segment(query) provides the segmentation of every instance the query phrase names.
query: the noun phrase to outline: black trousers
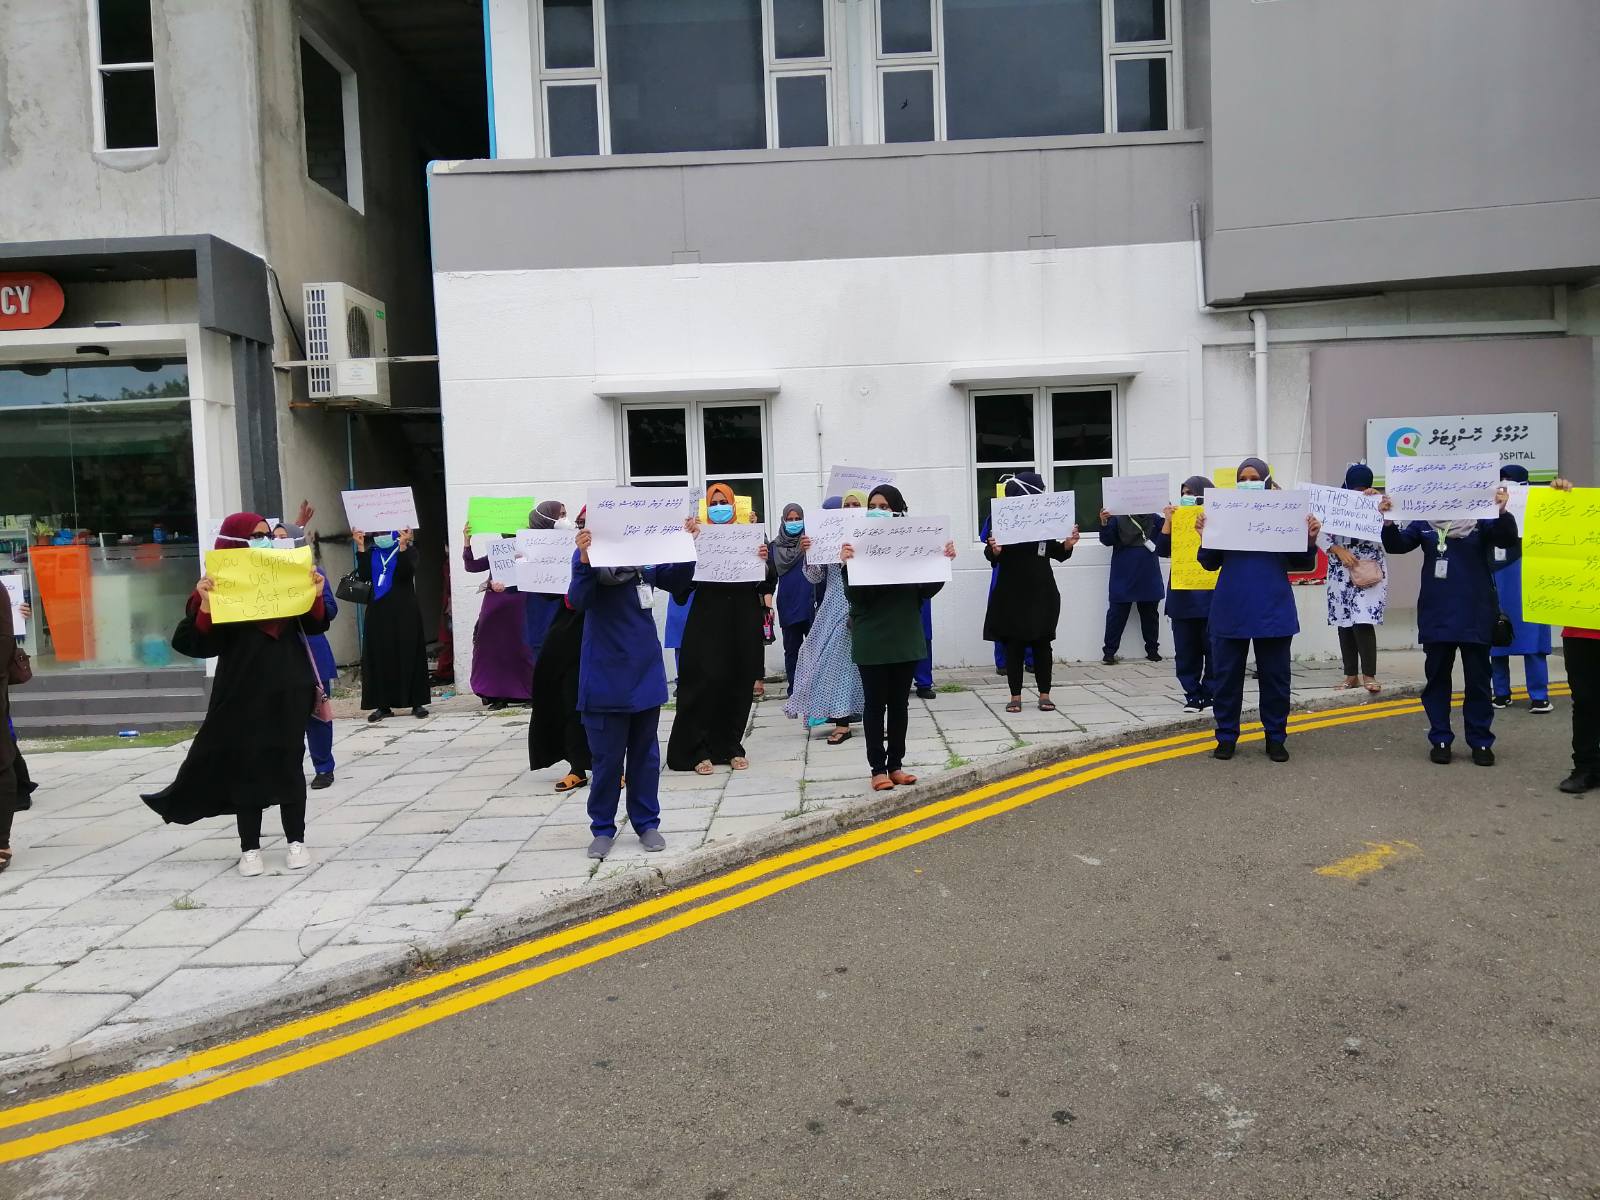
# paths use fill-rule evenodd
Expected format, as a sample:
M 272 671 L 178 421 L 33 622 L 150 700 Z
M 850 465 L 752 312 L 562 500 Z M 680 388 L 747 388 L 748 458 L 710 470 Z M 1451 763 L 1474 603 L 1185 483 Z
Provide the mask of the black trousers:
M 17 787 L 16 762 L 0 769 L 0 850 L 10 850 L 10 837 L 14 814 L 20 794 Z
M 908 701 L 916 662 L 860 665 L 864 697 L 863 726 L 869 765 L 874 776 L 902 769 L 908 725 Z
M 1600 776 L 1600 638 L 1563 637 L 1563 646 L 1568 680 L 1571 690 L 1573 764 L 1575 771 L 1583 771 L 1592 776 Z
M 1052 682 L 1052 656 L 1051 641 L 1046 639 L 1031 642 L 1017 641 L 1008 641 L 1004 643 L 1006 658 L 1006 669 L 1011 695 L 1020 695 L 1024 678 L 1025 660 L 1031 651 L 1038 691 L 1042 694 L 1049 694 Z
M 1347 627 L 1339 627 L 1337 631 L 1345 676 L 1365 675 L 1371 677 L 1376 675 L 1376 627 L 1371 624 L 1359 624 Z
M 291 803 L 283 803 L 279 807 L 282 826 L 286 841 L 291 843 L 303 842 L 305 838 L 306 802 L 302 800 Z M 264 809 L 250 809 L 238 812 L 236 818 L 242 851 L 259 850 Z
M 796 665 L 803 641 L 813 623 L 809 620 L 782 627 L 782 636 L 784 651 L 785 670 L 788 687 L 792 693 Z
M 1133 606 L 1133 602 L 1113 602 L 1108 605 L 1105 631 L 1104 654 L 1114 656 L 1118 653 L 1126 624 Z M 1137 601 L 1142 636 L 1147 653 L 1156 654 L 1159 649 L 1159 617 L 1160 601 Z

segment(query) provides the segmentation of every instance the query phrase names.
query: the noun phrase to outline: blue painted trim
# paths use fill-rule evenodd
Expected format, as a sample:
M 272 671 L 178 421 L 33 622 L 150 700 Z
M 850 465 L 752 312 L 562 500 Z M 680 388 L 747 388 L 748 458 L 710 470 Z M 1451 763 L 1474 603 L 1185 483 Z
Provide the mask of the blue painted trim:
M 482 0 L 485 64 L 488 106 L 487 111 L 489 142 L 489 155 L 491 159 L 497 158 L 497 146 L 491 33 L 489 8 L 490 0 Z

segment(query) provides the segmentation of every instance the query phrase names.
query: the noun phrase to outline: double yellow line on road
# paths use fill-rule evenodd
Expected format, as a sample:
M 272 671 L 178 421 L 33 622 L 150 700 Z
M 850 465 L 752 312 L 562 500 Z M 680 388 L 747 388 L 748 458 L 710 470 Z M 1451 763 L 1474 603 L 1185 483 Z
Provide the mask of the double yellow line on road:
M 111 1105 L 108 1111 L 0 1142 L 0 1163 L 12 1162 L 172 1115 L 369 1047 L 650 943 L 815 880 L 920 844 L 1108 776 L 1209 751 L 1215 740 L 1211 728 L 1204 729 L 1081 756 L 1018 774 L 652 898 L 441 973 L 375 992 L 366 997 L 153 1067 L 124 1073 L 99 1083 L 0 1110 L 0 1129 L 33 1125 Z M 1421 712 L 1418 701 L 1405 699 L 1302 714 L 1290 719 L 1291 734 Z M 171 1083 L 175 1087 L 118 1108 L 114 1103 Z M 1243 727 L 1241 743 L 1263 739 L 1259 722 Z M 276 1056 L 270 1052 L 323 1034 L 337 1034 Z M 571 951 L 529 966 L 522 965 L 566 949 Z

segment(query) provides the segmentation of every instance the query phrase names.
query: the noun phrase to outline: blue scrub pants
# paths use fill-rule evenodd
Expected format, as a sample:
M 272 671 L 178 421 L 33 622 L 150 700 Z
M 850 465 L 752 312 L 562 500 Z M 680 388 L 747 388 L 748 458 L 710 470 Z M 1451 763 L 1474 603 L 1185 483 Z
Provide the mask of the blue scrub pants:
M 1261 718 L 1268 741 L 1286 741 L 1291 691 L 1291 636 L 1253 639 L 1259 680 L 1258 686 Z M 1238 740 L 1247 659 L 1252 639 L 1214 637 L 1211 644 L 1211 657 L 1214 676 L 1213 710 L 1218 743 L 1227 744 Z
M 592 757 L 592 775 L 587 804 L 593 836 L 616 837 L 616 819 L 623 773 L 627 773 L 627 817 L 635 832 L 641 834 L 660 825 L 659 787 L 660 755 L 658 740 L 659 707 L 631 713 L 583 712 L 582 719 Z
M 1467 744 L 1473 748 L 1487 748 L 1493 745 L 1492 721 L 1490 647 L 1483 644 L 1424 642 L 1426 682 L 1420 699 L 1430 722 L 1429 740 L 1432 745 L 1452 745 L 1454 738 L 1451 723 L 1451 700 L 1454 663 L 1458 650 L 1462 660 L 1464 679 L 1463 714 Z
M 334 728 L 332 722 L 323 722 L 311 717 L 307 722 L 305 736 L 307 745 L 314 770 L 317 774 L 333 774 L 335 770 L 335 761 L 332 748 Z M 325 692 L 331 696 L 333 688 L 333 680 L 326 680 L 323 685 Z
M 1537 701 L 1547 700 L 1549 679 L 1547 655 L 1541 654 L 1522 655 L 1525 677 L 1530 700 Z M 1491 655 L 1492 689 L 1494 696 L 1508 697 L 1512 690 L 1510 664 L 1512 655 Z
M 1215 666 L 1212 656 L 1207 617 L 1192 618 L 1170 618 L 1174 640 L 1176 675 L 1184 691 L 1185 702 L 1205 706 L 1211 702 L 1215 688 Z
M 804 638 L 808 633 L 813 623 L 809 620 L 782 626 L 782 635 L 786 678 L 789 691 L 793 690 L 795 669 Z
M 929 654 L 915 664 L 913 676 L 913 686 L 917 688 L 932 688 L 933 684 L 931 661 L 932 635 L 931 610 L 931 601 L 926 599 L 921 602 L 921 618 L 924 635 L 929 647 Z
M 1108 606 L 1105 629 L 1104 654 L 1111 656 L 1117 656 L 1133 602 L 1111 602 Z M 1154 654 L 1159 652 L 1159 601 L 1137 601 L 1142 636 L 1147 653 Z

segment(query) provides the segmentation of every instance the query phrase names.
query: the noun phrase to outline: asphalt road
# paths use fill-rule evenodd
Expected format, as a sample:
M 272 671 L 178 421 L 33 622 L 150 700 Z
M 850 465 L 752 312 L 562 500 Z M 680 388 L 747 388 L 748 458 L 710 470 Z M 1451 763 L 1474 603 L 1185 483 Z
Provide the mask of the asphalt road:
M 1429 765 L 1417 715 L 1293 737 L 1293 763 L 1270 765 L 1253 744 L 1232 764 L 1196 758 L 1138 768 L 808 884 L 381 1045 L 125 1133 L 0 1168 L 0 1195 L 24 1200 L 217 1197 L 663 1197 L 716 1200 L 792 1197 L 1239 1197 L 1600 1197 L 1599 795 L 1564 797 L 1552 786 L 1566 770 L 1567 711 L 1501 714 L 1501 766 Z M 1362 879 L 1328 878 L 1314 868 L 1398 840 L 1416 848 Z

